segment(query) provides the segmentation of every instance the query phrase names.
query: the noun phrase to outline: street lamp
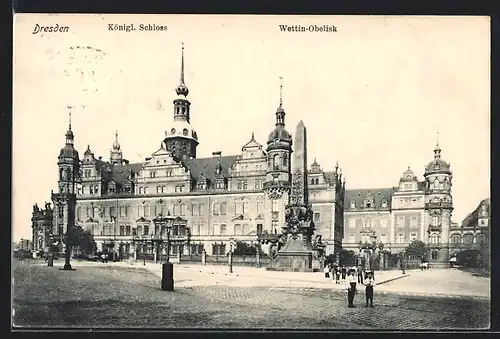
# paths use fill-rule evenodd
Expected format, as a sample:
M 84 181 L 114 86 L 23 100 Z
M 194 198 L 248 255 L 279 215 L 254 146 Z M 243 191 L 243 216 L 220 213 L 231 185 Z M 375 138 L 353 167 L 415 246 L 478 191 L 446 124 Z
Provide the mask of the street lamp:
M 171 218 L 166 218 L 162 216 L 162 214 L 161 213 L 158 217 L 153 220 L 153 221 L 155 225 L 155 230 L 159 228 L 160 238 L 160 244 L 162 245 L 162 249 L 163 251 L 163 231 L 165 228 L 167 237 L 166 262 L 168 263 L 170 259 L 170 254 L 169 256 L 170 248 L 170 232 L 172 227 L 171 222 Z M 163 261 L 161 260 L 163 256 L 161 256 L 160 261 Z M 160 255 L 161 253 L 162 251 L 160 251 Z
M 160 230 L 160 239 L 163 245 L 162 239 L 163 229 L 166 229 L 167 237 L 167 255 L 166 262 L 162 264 L 162 269 L 161 290 L 172 291 L 174 290 L 173 270 L 173 266 L 170 262 L 170 254 L 169 256 L 170 248 L 170 234 L 172 219 L 168 213 L 166 218 L 160 214 L 158 217 L 153 220 L 156 231 L 156 226 L 158 226 Z
M 229 273 L 233 273 L 233 261 L 232 263 L 233 255 L 233 246 L 234 238 L 230 238 L 230 247 L 228 260 L 229 266 Z

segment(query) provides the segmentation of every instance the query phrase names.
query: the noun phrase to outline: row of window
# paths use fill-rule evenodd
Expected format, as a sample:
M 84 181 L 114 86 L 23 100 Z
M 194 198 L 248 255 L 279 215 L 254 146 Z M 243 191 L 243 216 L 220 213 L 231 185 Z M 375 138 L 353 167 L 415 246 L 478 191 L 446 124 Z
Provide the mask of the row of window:
M 398 216 L 395 220 L 395 226 L 398 228 L 404 228 L 406 225 L 406 218 L 409 218 L 409 226 L 412 228 L 419 228 L 419 218 L 416 216 L 404 217 L 406 216 Z M 354 228 L 357 226 L 363 225 L 364 227 L 369 228 L 373 226 L 372 222 L 372 218 L 368 217 L 363 219 L 359 219 L 353 218 L 348 219 L 348 228 Z M 387 228 L 387 218 L 374 218 L 379 220 L 379 224 L 381 228 Z M 438 222 L 437 220 L 436 224 L 437 226 Z
M 455 244 L 477 244 L 482 245 L 486 244 L 486 237 L 482 234 L 478 234 L 475 238 L 473 234 L 466 234 L 462 236 L 457 234 L 450 236 L 450 243 Z
M 374 208 L 376 207 L 373 199 L 365 199 L 362 206 L 364 208 Z M 381 204 L 381 208 L 386 208 L 388 207 L 388 203 L 386 199 L 383 199 Z M 354 209 L 358 206 L 356 206 L 356 202 L 355 200 L 351 200 L 350 204 L 350 208 L 353 209 Z
M 185 186 L 186 185 L 176 185 L 174 189 L 175 193 L 181 193 L 186 191 Z M 166 193 L 167 193 L 167 187 L 165 186 L 157 186 L 156 191 L 157 194 Z M 139 187 L 138 190 L 138 194 L 148 194 L 148 187 Z
M 80 195 L 95 195 L 99 194 L 99 185 L 90 185 L 88 186 L 84 185 L 82 186 L 78 186 L 77 189 L 77 194 Z M 108 188 L 108 193 L 117 193 L 122 192 L 127 193 L 131 193 L 131 187 L 129 186 L 123 187 L 123 190 L 117 190 L 117 188 L 113 185 L 109 185 Z
M 245 180 L 241 181 L 238 181 L 236 186 L 237 190 L 247 190 L 248 188 L 248 182 Z M 263 186 L 264 180 L 255 180 L 254 185 L 254 189 L 257 190 L 261 189 Z
M 102 228 L 98 225 L 92 225 L 92 235 L 113 236 L 151 235 L 150 234 L 166 236 L 167 232 L 166 228 L 161 229 L 161 227 L 155 225 L 154 228 L 147 225 L 138 225 L 135 229 L 128 225 L 120 225 L 117 229 L 116 225 L 102 225 Z M 242 224 L 238 223 L 233 225 L 235 226 L 231 235 L 240 236 L 249 235 L 253 230 L 258 234 L 262 234 L 263 228 L 263 224 L 257 224 L 255 229 L 252 230 L 251 225 L 247 223 Z M 212 229 L 209 235 L 219 235 L 221 236 L 230 235 L 227 229 L 227 224 L 213 224 Z M 185 226 L 181 225 L 173 225 L 171 232 L 171 236 L 182 236 L 187 235 L 187 230 Z M 193 224 L 191 234 L 194 235 L 207 235 L 204 224 Z
M 146 204 L 137 206 L 137 217 L 146 217 L 163 215 L 167 215 L 168 209 L 166 205 L 152 205 L 154 206 Z M 86 209 L 86 218 L 95 218 L 99 216 L 103 217 L 107 216 L 112 217 L 116 217 L 116 209 L 113 205 L 108 207 L 104 206 L 100 208 L 88 206 Z M 234 210 L 236 215 L 248 215 L 250 212 L 250 202 L 246 201 L 238 201 L 234 203 Z M 212 203 L 212 215 L 226 215 L 228 214 L 226 202 Z M 182 203 L 180 204 L 173 204 L 172 209 L 172 216 L 187 216 L 187 203 Z M 205 216 L 205 203 L 193 203 L 191 206 L 191 216 Z M 127 217 L 132 216 L 131 210 L 131 206 L 119 206 L 119 217 Z M 264 202 L 258 201 L 256 204 L 256 214 L 264 214 Z M 77 207 L 77 218 L 81 220 L 84 216 L 82 214 L 82 207 Z M 315 213 L 315 221 L 319 221 L 319 213 Z
M 225 189 L 228 187 L 223 179 L 219 179 L 212 183 L 211 187 L 215 189 Z M 204 181 L 201 181 L 197 183 L 197 190 L 201 190 L 200 191 L 210 188 L 210 185 L 206 184 L 208 183 Z
M 396 236 L 396 243 L 400 244 L 404 244 L 406 242 L 406 238 L 404 233 L 398 233 Z M 387 234 L 383 233 L 377 238 L 377 241 L 384 243 L 389 243 Z M 414 232 L 410 233 L 408 238 L 409 242 L 413 241 L 418 239 L 418 234 Z M 348 237 L 348 243 L 356 243 L 356 235 L 354 234 L 349 234 Z M 371 239 L 369 235 L 367 235 L 362 237 L 361 241 L 364 242 L 371 242 Z

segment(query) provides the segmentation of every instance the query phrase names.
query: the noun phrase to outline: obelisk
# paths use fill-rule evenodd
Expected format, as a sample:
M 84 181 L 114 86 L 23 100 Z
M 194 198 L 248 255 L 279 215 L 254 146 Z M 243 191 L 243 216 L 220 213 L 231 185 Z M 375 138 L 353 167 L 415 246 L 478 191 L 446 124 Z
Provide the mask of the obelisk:
M 292 191 L 290 195 L 289 204 L 292 205 L 308 205 L 307 173 L 307 132 L 302 120 L 297 124 L 294 140 L 294 149 L 292 163 Z
M 312 271 L 312 256 L 313 252 L 312 241 L 312 235 L 314 231 L 313 213 L 308 201 L 307 176 L 307 143 L 306 128 L 301 120 L 297 126 L 294 141 L 294 149 L 292 163 L 292 176 L 291 191 L 289 197 L 289 203 L 286 207 L 285 212 L 285 218 L 286 224 L 282 229 L 282 233 L 280 236 L 280 241 L 282 245 L 275 260 L 270 265 L 270 269 L 282 271 L 297 271 L 308 272 Z

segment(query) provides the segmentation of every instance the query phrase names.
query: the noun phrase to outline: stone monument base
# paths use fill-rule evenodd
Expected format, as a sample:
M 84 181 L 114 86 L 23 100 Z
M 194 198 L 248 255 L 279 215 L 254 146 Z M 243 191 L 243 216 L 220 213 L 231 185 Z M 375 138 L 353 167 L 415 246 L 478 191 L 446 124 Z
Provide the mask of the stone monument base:
M 430 260 L 428 266 L 430 269 L 433 268 L 441 268 L 439 269 L 446 268 L 450 268 L 450 263 L 448 259 L 448 261 L 436 260 Z
M 313 269 L 313 257 L 312 252 L 279 252 L 276 258 L 271 260 L 269 265 L 265 270 L 274 271 L 301 272 L 317 272 L 320 270 L 316 268 Z

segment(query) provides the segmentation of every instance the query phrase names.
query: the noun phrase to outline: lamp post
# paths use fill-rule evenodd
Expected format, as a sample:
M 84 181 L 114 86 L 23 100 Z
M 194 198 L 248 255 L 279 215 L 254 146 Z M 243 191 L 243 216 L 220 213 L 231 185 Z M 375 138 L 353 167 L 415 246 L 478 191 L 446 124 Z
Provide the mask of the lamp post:
M 229 266 L 229 273 L 233 273 L 233 261 L 232 263 L 233 255 L 233 244 L 234 238 L 230 238 L 230 247 L 228 260 Z
M 170 247 L 170 234 L 172 219 L 167 214 L 167 219 L 160 214 L 158 217 L 153 220 L 156 226 L 158 226 L 160 230 L 160 239 L 162 240 L 163 229 L 166 229 L 167 237 L 167 253 L 166 262 L 162 264 L 162 270 L 161 289 L 168 291 L 174 291 L 173 269 L 173 265 L 169 262 L 170 256 L 169 257 Z

